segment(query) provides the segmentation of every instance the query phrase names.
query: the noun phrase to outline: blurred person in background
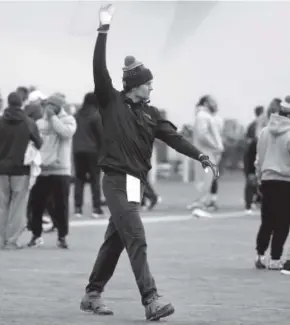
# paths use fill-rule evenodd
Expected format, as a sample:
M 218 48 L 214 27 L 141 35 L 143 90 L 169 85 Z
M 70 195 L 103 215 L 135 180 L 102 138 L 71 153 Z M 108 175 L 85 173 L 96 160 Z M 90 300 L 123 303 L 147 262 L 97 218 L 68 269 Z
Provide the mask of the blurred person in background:
M 0 116 L 4 115 L 3 114 L 4 102 L 0 91 Z
M 280 98 L 274 98 L 270 103 L 267 110 L 267 117 L 270 118 L 270 115 L 274 113 L 278 113 L 280 109 L 280 105 L 282 101 Z
M 37 179 L 35 184 L 31 191 L 31 206 L 32 214 L 31 225 L 32 237 L 27 247 L 37 247 L 43 244 L 42 231 L 42 221 L 43 215 L 48 198 L 52 197 L 54 206 L 53 211 L 53 219 L 55 220 L 58 232 L 57 247 L 65 249 L 69 247 L 66 239 L 69 229 L 69 197 L 71 169 L 71 159 L 72 139 L 76 129 L 76 123 L 74 117 L 66 113 L 64 109 L 65 102 L 63 98 L 55 95 L 49 97 L 46 101 L 44 112 L 44 117 L 36 122 L 43 140 L 43 145 L 40 151 L 42 161 L 41 174 Z
M 147 210 L 151 211 L 156 205 L 156 204 L 161 202 L 162 198 L 158 196 L 150 182 L 148 176 L 147 178 L 147 182 L 144 187 L 144 191 L 142 200 L 141 205 L 143 208 L 143 210 Z
M 211 186 L 210 192 L 210 196 L 209 200 L 206 205 L 207 208 L 213 210 L 217 210 L 218 208 L 217 202 L 218 196 L 218 186 L 219 180 L 217 179 L 213 179 Z M 223 127 L 224 123 L 222 118 L 218 113 L 218 108 L 216 104 L 216 110 L 213 114 L 213 120 L 216 125 L 216 127 L 220 136 L 222 142 L 223 144 Z M 216 164 L 219 166 L 220 163 L 222 158 L 222 153 L 224 152 L 221 152 L 219 157 L 217 154 L 216 160 Z
M 30 167 L 24 165 L 24 158 L 28 144 L 31 140 L 36 149 L 40 149 L 42 142 L 38 129 L 34 121 L 27 117 L 22 108 L 23 101 L 21 96 L 18 93 L 14 92 L 8 96 L 8 106 L 5 110 L 0 122 L 0 217 L 0 247 L 8 249 L 15 249 L 19 248 L 18 240 L 26 225 L 26 221 L 25 212 L 27 208 L 27 204 L 29 193 L 29 181 Z
M 84 186 L 88 179 L 91 188 L 92 202 L 92 218 L 98 218 L 103 215 L 103 211 L 101 207 L 101 186 L 100 182 L 101 170 L 98 164 L 102 143 L 102 120 L 99 111 L 98 112 L 99 107 L 95 93 L 87 93 L 84 98 L 82 106 L 75 116 L 77 128 L 73 138 L 73 156 L 75 175 L 74 200 L 75 214 L 76 217 L 83 217 Z
M 30 99 L 24 107 L 24 111 L 27 115 L 30 118 L 36 122 L 43 117 L 44 113 L 45 100 L 48 98 L 40 92 L 34 92 Z M 46 203 L 46 208 L 44 212 L 43 221 L 44 232 L 51 232 L 57 229 L 56 222 L 53 218 L 54 213 L 53 212 L 54 206 L 52 196 L 49 196 Z M 30 193 L 27 208 L 27 229 L 31 231 L 31 220 L 32 216 L 31 203 L 31 191 Z M 32 88 L 32 92 L 36 90 L 35 88 Z
M 248 142 L 244 158 L 244 168 L 245 180 L 244 197 L 246 213 L 248 214 L 252 214 L 253 212 L 252 208 L 254 203 L 256 203 L 255 198 L 258 194 L 257 185 L 258 187 L 257 181 L 255 164 L 257 148 L 257 137 L 255 137 L 249 144 Z
M 22 101 L 22 105 L 25 106 L 28 99 L 29 92 L 28 88 L 23 86 L 19 86 L 16 90 L 16 92 L 20 97 Z
M 255 262 L 256 268 L 263 269 L 267 267 L 272 270 L 280 270 L 283 266 L 281 259 L 285 242 L 286 242 L 289 233 L 290 223 L 290 130 L 290 96 L 288 96 L 281 102 L 278 114 L 271 114 L 268 125 L 264 127 L 260 134 L 257 145 L 256 168 L 256 174 L 258 179 L 258 183 L 261 184 L 262 201 L 261 208 L 261 224 L 257 235 L 256 242 L 257 257 Z M 265 253 L 271 241 L 270 263 L 266 266 Z
M 257 145 L 257 140 L 261 131 L 266 124 L 266 121 L 264 113 L 264 106 L 257 106 L 254 110 L 255 118 L 249 125 L 246 131 L 246 141 L 243 161 L 244 161 L 245 186 L 244 191 L 244 197 L 246 213 L 251 215 L 253 211 L 252 209 L 255 205 L 260 203 L 261 198 L 257 189 L 257 180 L 255 170 L 255 164 Z
M 194 126 L 194 145 L 207 155 L 214 164 L 219 164 L 224 148 L 220 129 L 220 125 L 215 119 L 215 115 L 217 111 L 217 103 L 211 96 L 207 95 L 201 97 L 196 106 L 196 116 Z M 213 198 L 210 194 L 212 185 L 214 178 L 212 173 L 205 172 L 205 170 L 199 164 L 194 161 L 195 165 L 194 174 L 195 172 L 195 184 L 197 196 L 194 202 L 188 206 L 188 210 L 192 210 L 193 214 L 210 217 L 210 214 L 206 211 L 208 206 L 213 204 Z
M 249 125 L 246 132 L 246 140 L 248 144 L 252 141 L 256 139 L 259 134 L 261 130 L 262 125 L 261 120 L 264 119 L 264 107 L 262 106 L 257 106 L 254 110 L 255 118 Z

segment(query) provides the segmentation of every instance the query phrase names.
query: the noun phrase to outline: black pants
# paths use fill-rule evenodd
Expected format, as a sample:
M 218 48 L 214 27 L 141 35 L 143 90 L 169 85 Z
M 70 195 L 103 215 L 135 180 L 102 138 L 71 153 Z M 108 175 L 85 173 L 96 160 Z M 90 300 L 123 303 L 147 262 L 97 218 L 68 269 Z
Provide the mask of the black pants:
M 142 299 L 143 305 L 146 305 L 149 299 L 156 294 L 157 291 L 154 279 L 151 274 L 147 259 L 147 246 L 144 227 L 139 213 L 140 203 L 128 202 L 126 191 L 126 176 L 119 174 L 105 174 L 103 181 L 103 189 L 111 214 L 105 235 L 105 239 L 100 249 L 91 274 L 89 279 L 89 283 L 86 289 L 87 292 L 95 291 L 102 292 L 105 286 L 113 274 L 120 256 L 124 248 L 125 248 L 129 257 L 131 265 Z
M 34 186 L 31 191 L 31 230 L 34 236 L 39 237 L 42 233 L 42 217 L 46 207 L 47 201 L 50 196 L 54 203 L 54 207 L 51 212 L 52 220 L 54 221 L 57 228 L 59 237 L 65 237 L 68 233 L 69 209 L 69 198 L 70 180 L 70 176 L 50 175 L 52 176 L 40 176 L 38 177 Z
M 47 213 L 50 217 L 54 227 L 56 228 L 56 222 L 53 218 L 54 214 L 54 205 L 52 195 L 47 199 L 46 203 L 44 213 Z M 32 215 L 32 192 L 31 190 L 29 197 L 27 207 L 27 229 L 30 230 L 31 230 Z
M 257 237 L 257 253 L 260 255 L 264 255 L 272 238 L 271 247 L 271 259 L 277 260 L 281 258 L 283 252 L 283 248 L 289 234 L 290 220 L 290 182 L 280 181 L 276 181 L 263 181 L 261 187 L 262 195 L 261 218 L 261 225 Z
M 83 205 L 83 200 L 84 186 L 88 178 L 91 188 L 93 208 L 96 209 L 100 208 L 101 204 L 100 176 L 101 172 L 100 168 L 98 166 L 98 156 L 94 153 L 79 152 L 74 154 L 75 178 L 75 189 L 74 193 L 75 207 L 76 208 L 82 209 Z
M 218 180 L 216 179 L 215 178 L 212 182 L 211 189 L 210 193 L 213 195 L 216 195 L 218 192 Z
M 246 179 L 245 180 L 244 197 L 245 203 L 245 208 L 248 210 L 250 210 L 253 202 L 254 202 L 254 198 L 257 194 L 257 183 L 255 177 L 255 175 L 245 175 Z

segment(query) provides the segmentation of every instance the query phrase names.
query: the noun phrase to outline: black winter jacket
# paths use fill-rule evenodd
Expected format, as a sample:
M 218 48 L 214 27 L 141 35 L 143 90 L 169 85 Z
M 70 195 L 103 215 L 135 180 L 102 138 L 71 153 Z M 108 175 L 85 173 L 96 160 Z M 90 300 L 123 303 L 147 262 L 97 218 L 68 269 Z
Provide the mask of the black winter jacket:
M 29 118 L 20 107 L 8 107 L 4 112 L 3 116 L 0 119 L 0 175 L 28 175 L 30 170 L 29 166 L 24 166 L 24 156 L 30 139 L 34 143 L 36 148 L 40 149 L 42 142 L 38 129 L 34 121 Z
M 148 172 L 151 168 L 151 158 L 154 140 L 157 138 L 163 141 L 171 147 L 181 153 L 197 160 L 201 152 L 179 134 L 176 127 L 170 122 L 162 118 L 161 114 L 157 108 L 145 102 L 138 103 L 134 103 L 126 97 L 125 92 L 120 92 L 113 88 L 112 81 L 109 75 L 106 64 L 106 49 L 107 33 L 99 33 L 95 47 L 93 62 L 93 71 L 95 87 L 95 93 L 100 104 L 100 112 L 102 117 L 104 142 L 102 156 L 100 160 L 100 165 L 104 171 L 111 170 L 131 175 L 138 178 L 144 182 L 146 182 Z

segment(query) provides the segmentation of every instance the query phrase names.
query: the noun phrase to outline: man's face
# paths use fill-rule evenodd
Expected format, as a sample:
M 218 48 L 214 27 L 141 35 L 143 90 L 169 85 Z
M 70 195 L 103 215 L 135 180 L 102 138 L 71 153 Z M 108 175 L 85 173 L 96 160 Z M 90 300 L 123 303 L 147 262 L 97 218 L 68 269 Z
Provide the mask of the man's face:
M 217 112 L 217 104 L 215 100 L 211 97 L 209 97 L 208 100 L 208 106 L 211 110 L 213 113 Z
M 19 88 L 18 93 L 24 103 L 28 98 L 28 93 L 21 89 L 20 90 Z
M 152 81 L 148 81 L 148 82 L 132 90 L 134 91 L 136 97 L 141 100 L 145 100 L 145 101 L 150 99 L 150 95 L 152 90 L 153 90 L 152 83 Z

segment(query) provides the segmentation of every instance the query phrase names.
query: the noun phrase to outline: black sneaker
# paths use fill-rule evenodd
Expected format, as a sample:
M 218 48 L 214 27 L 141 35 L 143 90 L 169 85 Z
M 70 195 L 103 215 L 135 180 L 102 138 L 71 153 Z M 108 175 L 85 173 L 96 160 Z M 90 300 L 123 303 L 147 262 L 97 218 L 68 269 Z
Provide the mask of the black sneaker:
M 85 294 L 81 301 L 80 305 L 80 309 L 86 312 L 92 312 L 98 315 L 113 315 L 113 311 L 108 308 L 101 297 L 101 293 L 95 291 L 94 292 L 90 292 Z
M 27 245 L 27 247 L 38 247 L 44 244 L 44 241 L 42 237 L 32 236 L 31 240 L 30 241 Z
M 57 242 L 57 247 L 60 248 L 64 249 L 68 249 L 68 245 L 66 241 L 66 238 L 64 237 L 60 237 Z
M 83 213 L 82 208 L 76 207 L 75 208 L 75 213 L 74 214 L 76 218 L 80 218 L 83 217 Z
M 91 216 L 93 219 L 97 219 L 103 216 L 104 214 L 104 212 L 101 207 L 97 208 L 94 208 Z
M 157 321 L 161 319 L 162 318 L 167 317 L 173 314 L 175 310 L 172 304 L 168 302 L 163 301 L 162 297 L 158 295 L 156 295 L 149 304 L 145 306 L 145 316 L 148 321 Z
M 287 260 L 284 264 L 282 269 L 281 272 L 282 274 L 286 275 L 290 275 L 290 260 Z

